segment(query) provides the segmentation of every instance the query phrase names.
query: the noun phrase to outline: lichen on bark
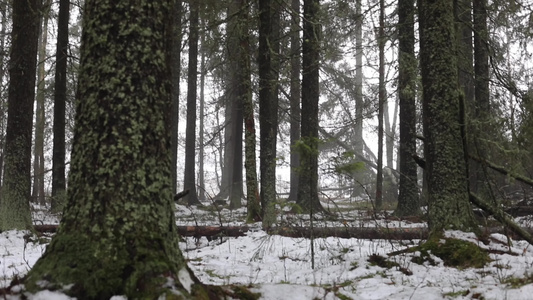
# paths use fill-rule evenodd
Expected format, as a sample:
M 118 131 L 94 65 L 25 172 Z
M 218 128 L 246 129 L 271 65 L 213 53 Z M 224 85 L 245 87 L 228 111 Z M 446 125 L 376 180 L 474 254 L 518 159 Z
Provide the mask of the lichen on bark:
M 26 287 L 31 291 L 42 289 L 60 289 L 73 296 L 81 296 L 85 299 L 102 299 L 121 294 L 134 298 L 156 297 L 174 288 L 187 298 L 190 294 L 178 273 L 185 268 L 189 272 L 179 248 L 172 201 L 170 133 L 170 78 L 168 45 L 171 32 L 170 17 L 171 1 L 89 1 L 85 4 L 78 94 L 71 166 L 66 205 L 59 229 L 46 251 L 25 279 Z M 198 280 L 190 273 L 194 285 Z
M 425 174 L 428 186 L 429 226 L 433 234 L 437 234 L 445 229 L 470 230 L 477 230 L 469 201 L 468 168 L 465 156 L 464 105 L 458 84 L 458 78 L 453 9 L 452 1 L 439 0 L 439 1 L 419 1 L 420 29 L 420 61 L 422 71 L 424 140 L 426 164 Z

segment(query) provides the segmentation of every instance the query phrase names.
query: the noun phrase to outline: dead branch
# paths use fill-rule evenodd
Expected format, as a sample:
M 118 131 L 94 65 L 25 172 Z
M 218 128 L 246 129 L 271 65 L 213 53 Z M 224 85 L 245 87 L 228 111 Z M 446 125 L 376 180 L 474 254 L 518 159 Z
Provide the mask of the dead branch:
M 470 201 L 477 206 L 490 214 L 498 221 L 508 228 L 516 234 L 528 242 L 533 245 L 533 237 L 529 232 L 522 228 L 517 224 L 504 212 L 500 209 L 496 207 L 490 205 L 476 195 L 470 192 Z
M 489 161 L 473 155 L 469 155 L 470 158 L 482 164 L 484 164 L 490 168 L 506 176 L 509 176 L 520 182 L 533 186 L 533 180 L 527 177 L 523 176 L 519 174 L 516 174 L 507 170 L 502 166 L 497 165 Z

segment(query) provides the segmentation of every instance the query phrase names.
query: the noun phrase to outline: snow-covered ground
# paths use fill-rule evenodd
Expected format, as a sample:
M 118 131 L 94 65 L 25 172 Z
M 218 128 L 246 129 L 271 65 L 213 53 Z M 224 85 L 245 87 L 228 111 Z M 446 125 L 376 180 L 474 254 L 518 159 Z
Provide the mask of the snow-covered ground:
M 252 286 L 252 290 L 262 294 L 261 299 L 475 299 L 533 299 L 533 249 L 526 241 L 513 241 L 510 247 L 505 236 L 493 233 L 489 246 L 478 242 L 472 234 L 457 232 L 447 232 L 448 235 L 475 242 L 483 248 L 497 250 L 498 254 L 490 254 L 492 261 L 482 268 L 470 268 L 461 270 L 445 266 L 440 259 L 436 258 L 437 265 L 424 264 L 420 265 L 410 261 L 416 253 L 402 254 L 390 257 L 398 265 L 387 269 L 368 262 L 369 255 L 376 254 L 386 257 L 388 253 L 416 245 L 419 241 L 401 241 L 330 238 L 318 238 L 313 241 L 314 255 L 311 250 L 311 240 L 301 238 L 291 238 L 266 234 L 258 225 L 257 229 L 249 232 L 245 237 L 231 238 L 220 238 L 210 241 L 206 239 L 185 238 L 181 248 L 195 274 L 206 284 L 239 284 Z M 23 276 L 43 253 L 46 246 L 46 240 L 25 236 L 25 232 L 10 231 L 0 233 L 0 287 L 6 287 L 14 275 Z M 244 211 L 240 210 L 231 213 L 227 210 L 206 212 L 178 206 L 179 224 L 243 224 L 236 221 L 224 221 L 241 217 Z M 50 292 L 42 292 L 36 295 L 29 295 L 31 299 L 70 299 L 64 295 Z M 54 218 L 38 212 L 35 219 L 45 220 L 47 224 L 58 222 Z M 406 224 L 395 221 L 394 226 L 421 226 L 421 224 Z M 381 221 L 370 221 L 369 226 L 379 226 Z M 119 296 L 115 299 L 124 299 Z

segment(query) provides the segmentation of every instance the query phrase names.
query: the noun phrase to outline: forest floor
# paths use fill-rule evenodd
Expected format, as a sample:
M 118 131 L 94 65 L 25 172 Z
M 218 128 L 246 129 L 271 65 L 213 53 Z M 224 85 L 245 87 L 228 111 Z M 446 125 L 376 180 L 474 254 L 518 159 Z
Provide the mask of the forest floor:
M 181 244 L 181 248 L 191 268 L 202 282 L 214 285 L 226 285 L 233 284 L 247 286 L 252 292 L 261 293 L 260 299 L 426 299 L 533 299 L 533 248 L 526 241 L 512 240 L 501 234 L 493 234 L 483 243 L 472 234 L 454 231 L 446 232 L 446 236 L 470 241 L 489 252 L 491 261 L 481 268 L 458 268 L 445 266 L 443 259 L 433 256 L 430 261 L 421 262 L 416 258 L 421 255 L 419 251 L 388 255 L 393 252 L 418 245 L 422 240 L 373 240 L 353 238 L 349 239 L 333 237 L 309 239 L 305 238 L 294 238 L 267 234 L 259 224 L 246 224 L 250 230 L 243 237 L 217 237 L 208 239 L 204 237 L 186 237 Z M 0 288 L 7 286 L 14 276 L 24 276 L 45 250 L 50 234 L 41 239 L 24 237 L 27 232 L 10 231 L 0 233 Z M 387 211 L 376 218 L 358 201 L 350 201 L 346 199 L 323 204 L 336 212 L 336 218 L 314 219 L 313 226 L 319 227 L 334 226 L 407 228 L 412 227 L 427 227 L 427 223 L 392 220 L 386 217 Z M 226 208 L 193 208 L 177 205 L 177 225 L 208 226 L 244 226 L 245 208 L 231 211 Z M 281 205 L 279 221 L 284 226 L 310 226 L 309 217 L 289 213 L 290 205 Z M 47 213 L 45 208 L 34 207 L 34 224 L 58 224 L 58 218 Z M 44 291 L 34 295 L 24 295 L 31 299 L 70 299 L 65 295 L 54 292 Z M 531 227 L 532 218 L 523 217 L 518 220 L 523 227 Z M 113 300 L 126 299 L 118 294 Z M 12 296 L 6 299 L 19 299 L 21 296 Z

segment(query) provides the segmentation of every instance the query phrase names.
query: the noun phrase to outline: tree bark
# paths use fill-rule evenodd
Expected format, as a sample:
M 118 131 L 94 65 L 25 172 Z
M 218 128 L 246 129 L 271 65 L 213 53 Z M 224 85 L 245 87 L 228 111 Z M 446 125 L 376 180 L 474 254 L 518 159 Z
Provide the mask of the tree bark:
M 355 76 L 355 105 L 354 154 L 360 158 L 364 158 L 363 118 L 364 107 L 363 88 L 363 30 L 362 30 L 364 18 L 362 11 L 362 5 L 361 0 L 355 0 L 356 10 L 356 20 L 355 24 L 356 28 L 355 39 L 355 61 L 356 65 Z M 355 183 L 354 196 L 358 196 L 364 194 L 363 181 L 363 172 L 357 172 L 353 175 Z
M 87 299 L 108 299 L 114 295 L 125 295 L 129 298 L 158 298 L 174 288 L 184 298 L 192 298 L 195 292 L 204 294 L 205 290 L 188 269 L 179 247 L 179 237 L 176 230 L 171 176 L 171 104 L 170 57 L 172 30 L 171 20 L 172 2 L 139 0 L 133 1 L 85 1 L 78 93 L 71 165 L 67 202 L 59 229 L 44 253 L 25 278 L 25 287 L 32 292 L 43 289 L 59 289 L 72 297 Z
M 255 123 L 254 108 L 252 96 L 251 69 L 250 52 L 251 54 L 250 43 L 250 35 L 249 30 L 246 24 L 249 24 L 249 7 L 247 7 L 240 12 L 244 26 L 239 27 L 240 52 L 241 84 L 242 95 L 241 95 L 244 113 L 245 135 L 245 163 L 247 198 L 247 222 L 253 222 L 260 221 L 262 217 L 261 214 L 260 199 L 257 176 L 256 161 L 256 138 Z
M 489 85 L 490 78 L 489 67 L 488 33 L 487 22 L 486 0 L 473 0 L 473 7 L 474 50 L 474 87 L 475 101 L 473 104 L 473 121 L 472 131 L 474 134 L 471 139 L 473 151 L 477 156 L 485 157 L 491 153 L 490 148 L 486 146 L 485 139 L 492 139 L 496 136 L 496 131 L 489 121 L 491 112 Z M 470 177 L 473 187 L 471 190 L 480 194 L 486 192 L 488 187 L 487 179 L 483 170 L 482 165 L 473 162 Z
M 199 15 L 199 3 L 196 1 L 190 1 L 189 31 L 189 50 L 187 100 L 187 115 L 186 134 L 185 157 L 184 182 L 184 189 L 191 192 L 184 198 L 188 205 L 197 205 L 201 204 L 198 199 L 196 188 L 196 132 L 197 110 L 196 104 L 197 92 L 197 72 L 199 31 L 198 33 Z
M 6 133 L 4 178 L 1 192 L 0 219 L 0 230 L 25 229 L 31 227 L 31 219 L 29 203 L 31 196 L 31 157 L 33 114 L 33 105 L 35 97 L 35 89 L 37 57 L 41 2 L 37 0 L 13 1 L 13 18 L 11 40 L 10 64 L 9 68 L 10 80 L 8 90 L 8 115 Z
M 279 53 L 280 43 L 279 38 L 280 6 L 277 1 L 263 0 L 259 0 L 259 42 L 258 57 L 259 79 L 259 102 L 260 140 L 260 167 L 261 189 L 260 195 L 263 223 L 264 227 L 270 227 L 276 220 L 274 207 L 277 196 L 276 193 L 276 151 L 278 119 L 278 88 L 279 66 Z
M 318 198 L 318 151 L 319 138 L 318 134 L 319 124 L 318 110 L 319 96 L 319 76 L 320 54 L 320 5 L 319 0 L 304 0 L 302 57 L 301 123 L 301 141 L 298 147 L 300 154 L 300 166 L 299 187 L 297 201 L 303 212 L 320 212 L 324 210 Z
M 177 192 L 178 172 L 177 174 L 178 154 L 178 141 L 179 111 L 180 89 L 181 57 L 182 29 L 182 0 L 175 0 L 172 7 L 173 13 L 173 34 L 171 42 L 171 76 L 172 88 L 171 95 L 172 99 L 171 116 L 172 123 L 171 132 L 172 162 L 172 188 L 173 192 Z
M 382 208 L 383 202 L 383 133 L 384 103 L 386 100 L 385 73 L 384 46 L 385 46 L 384 25 L 385 11 L 384 0 L 380 0 L 380 4 L 379 29 L 377 38 L 379 51 L 379 81 L 378 104 L 378 144 L 376 189 L 375 208 L 379 210 Z
M 54 85 L 54 119 L 53 128 L 54 136 L 53 140 L 52 177 L 52 187 L 51 210 L 57 212 L 62 211 L 66 200 L 66 186 L 65 169 L 66 149 L 65 142 L 66 138 L 65 129 L 65 115 L 67 96 L 67 72 L 69 33 L 70 0 L 60 0 L 58 20 L 58 30 L 56 54 L 55 87 Z
M 200 78 L 199 115 L 199 146 L 198 167 L 199 171 L 198 172 L 198 196 L 199 200 L 206 200 L 205 179 L 205 172 L 204 163 L 205 149 L 204 151 L 205 143 L 205 88 L 206 66 L 205 62 L 206 58 L 206 54 L 204 49 L 205 43 L 205 23 L 203 19 L 201 25 L 203 30 L 200 39 L 201 46 L 200 57 Z
M 231 146 L 225 151 L 229 151 L 230 159 L 229 164 L 225 164 L 225 168 L 229 168 L 229 195 L 230 208 L 234 209 L 242 206 L 241 201 L 243 197 L 243 126 L 244 122 L 243 115 L 243 86 L 242 77 L 243 67 L 241 63 L 241 59 L 243 55 L 248 55 L 248 53 L 242 53 L 243 49 L 240 44 L 240 39 L 239 34 L 246 25 L 241 11 L 249 9 L 248 4 L 246 0 L 232 0 L 229 6 L 229 15 L 233 16 L 228 23 L 228 56 L 230 68 L 229 82 L 227 94 L 228 96 L 228 101 L 231 101 L 230 130 L 230 140 Z
M 415 4 L 414 0 L 398 0 L 398 7 L 399 63 L 398 90 L 400 117 L 399 128 L 400 132 L 399 151 L 399 189 L 398 204 L 394 214 L 398 216 L 402 216 L 417 215 L 421 214 L 418 190 L 417 165 L 413 157 L 416 153 L 416 89 L 417 63 L 414 50 L 415 37 L 414 26 Z
M 442 0 L 433 1 L 423 0 L 419 2 L 420 30 L 420 60 L 422 75 L 423 97 L 423 117 L 427 188 L 429 226 L 432 234 L 438 234 L 445 229 L 472 230 L 476 228 L 469 201 L 468 174 L 465 155 L 464 100 L 457 85 L 458 79 L 455 30 L 454 26 L 453 5 L 452 1 Z
M 291 143 L 290 160 L 290 190 L 288 200 L 291 201 L 296 201 L 297 197 L 299 182 L 299 176 L 298 171 L 300 164 L 300 160 L 298 151 L 295 151 L 294 147 L 300 138 L 300 99 L 301 95 L 300 90 L 301 53 L 300 30 L 300 0 L 291 0 L 291 13 L 290 51 L 291 55 L 290 62 L 290 139 Z
M 46 87 L 45 80 L 45 69 L 46 51 L 48 31 L 48 23 L 50 12 L 51 1 L 47 0 L 43 5 L 43 9 L 41 31 L 39 42 L 38 58 L 37 79 L 38 80 L 35 110 L 35 130 L 34 151 L 33 174 L 33 182 L 32 201 L 41 205 L 45 205 L 44 176 L 44 162 L 45 116 L 45 91 Z
M 4 67 L 4 63 L 6 54 L 5 48 L 6 40 L 6 31 L 7 21 L 9 17 L 8 8 L 8 1 L 2 1 L 0 8 L 2 16 L 1 19 L 0 42 L 0 79 L 3 83 L 6 75 L 6 71 Z M 5 133 L 6 128 L 5 127 L 6 121 L 5 121 L 7 114 L 5 110 L 7 107 L 7 97 L 5 96 L 5 92 L 1 93 L 0 102 L 1 109 L 0 110 L 0 190 L 3 183 L 4 158 L 5 148 Z M 1 196 L 0 198 L 0 205 L 1 203 Z

